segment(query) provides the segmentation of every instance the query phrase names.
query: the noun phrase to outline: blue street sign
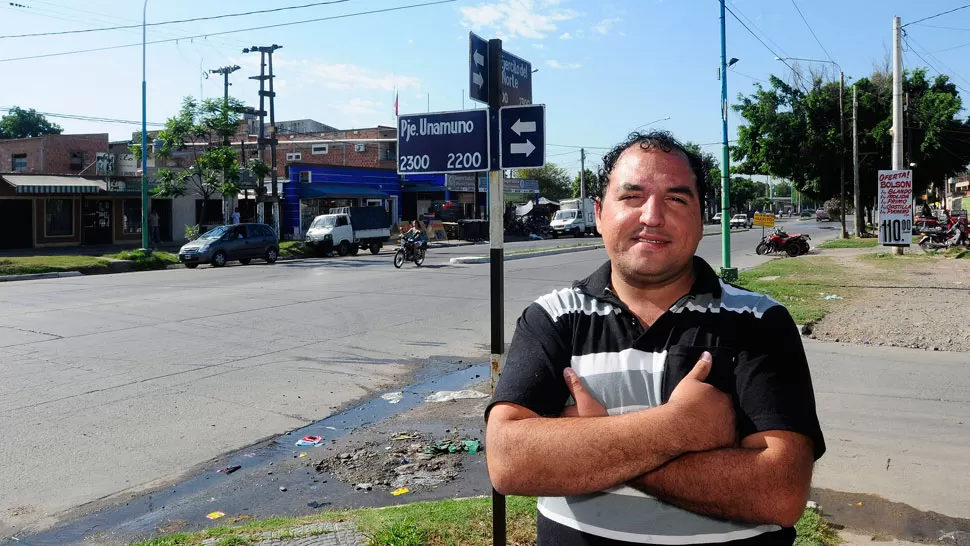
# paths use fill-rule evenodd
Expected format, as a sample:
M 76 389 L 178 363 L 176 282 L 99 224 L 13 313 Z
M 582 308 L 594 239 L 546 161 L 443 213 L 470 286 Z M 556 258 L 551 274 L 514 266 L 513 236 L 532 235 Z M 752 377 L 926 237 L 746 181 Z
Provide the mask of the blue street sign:
M 532 67 L 531 63 L 513 54 L 503 50 L 501 59 L 502 71 L 502 92 L 501 105 L 527 105 L 532 103 Z M 472 100 L 487 104 L 490 84 L 489 72 L 488 41 L 470 31 L 469 36 L 469 95 Z
M 399 117 L 397 170 L 398 174 L 427 173 L 448 173 L 475 172 L 489 170 L 489 117 L 487 109 L 405 115 Z
M 542 167 L 545 163 L 545 105 L 526 105 L 522 106 L 506 106 L 499 109 L 499 129 L 500 169 L 534 168 Z
M 488 41 L 470 32 L 469 37 L 469 95 L 472 100 L 487 104 L 488 102 L 488 86 L 489 80 L 488 61 Z

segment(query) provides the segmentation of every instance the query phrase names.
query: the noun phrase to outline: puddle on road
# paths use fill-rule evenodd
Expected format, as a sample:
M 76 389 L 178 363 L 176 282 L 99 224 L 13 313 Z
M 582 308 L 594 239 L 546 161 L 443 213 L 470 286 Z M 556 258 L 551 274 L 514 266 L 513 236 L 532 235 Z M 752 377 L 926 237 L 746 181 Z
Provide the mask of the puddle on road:
M 15 539 L 0 539 L 1 545 L 48 546 L 77 544 L 96 535 L 98 544 L 124 544 L 160 535 L 159 530 L 174 521 L 188 522 L 183 531 L 192 531 L 232 522 L 234 518 L 250 516 L 264 517 L 277 514 L 306 515 L 326 505 L 339 484 L 311 480 L 317 477 L 311 464 L 305 474 L 296 470 L 283 468 L 282 462 L 314 460 L 313 447 L 294 447 L 295 442 L 306 435 L 322 435 L 327 443 L 347 435 L 356 429 L 376 423 L 424 404 L 424 398 L 435 391 L 464 389 L 489 378 L 488 364 L 473 365 L 436 377 L 430 376 L 435 365 L 444 362 L 432 362 L 417 375 L 417 382 L 401 388 L 400 402 L 392 404 L 378 396 L 367 402 L 288 433 L 222 457 L 184 482 L 147 494 L 138 495 L 95 513 L 83 516 L 36 535 L 19 536 Z M 360 499 L 360 506 L 381 504 L 383 494 Z M 213 522 L 206 520 L 204 515 L 217 510 L 225 512 L 228 517 Z M 238 464 L 242 468 L 227 476 L 215 470 Z M 311 456 L 297 459 L 299 452 L 307 452 Z M 319 499 L 308 502 L 308 496 L 315 496 Z

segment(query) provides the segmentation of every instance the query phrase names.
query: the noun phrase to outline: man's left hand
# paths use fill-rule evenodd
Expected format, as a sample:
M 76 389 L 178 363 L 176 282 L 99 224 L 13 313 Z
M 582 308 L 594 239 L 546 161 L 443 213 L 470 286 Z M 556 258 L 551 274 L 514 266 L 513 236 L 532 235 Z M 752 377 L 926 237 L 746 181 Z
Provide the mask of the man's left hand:
M 579 377 L 571 367 L 567 367 L 564 371 L 564 376 L 566 383 L 571 395 L 576 404 L 565 408 L 561 415 L 563 417 L 601 417 L 609 415 L 606 409 L 586 388 Z

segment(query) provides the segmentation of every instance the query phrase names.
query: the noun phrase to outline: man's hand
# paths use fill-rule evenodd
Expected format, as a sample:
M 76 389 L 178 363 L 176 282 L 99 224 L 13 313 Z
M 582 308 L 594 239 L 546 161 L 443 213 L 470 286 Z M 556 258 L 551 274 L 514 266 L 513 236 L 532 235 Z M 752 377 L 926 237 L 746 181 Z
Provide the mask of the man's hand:
M 605 407 L 595 398 L 591 395 L 579 377 L 571 367 L 564 368 L 564 378 L 571 395 L 576 404 L 565 408 L 561 415 L 563 417 L 600 417 L 609 415 Z
M 711 385 L 704 382 L 712 368 L 712 356 L 705 350 L 694 367 L 675 388 L 667 403 L 669 407 L 676 408 L 676 414 L 682 416 L 685 431 L 691 439 L 688 445 L 692 451 L 704 451 L 737 445 L 736 418 L 731 397 Z

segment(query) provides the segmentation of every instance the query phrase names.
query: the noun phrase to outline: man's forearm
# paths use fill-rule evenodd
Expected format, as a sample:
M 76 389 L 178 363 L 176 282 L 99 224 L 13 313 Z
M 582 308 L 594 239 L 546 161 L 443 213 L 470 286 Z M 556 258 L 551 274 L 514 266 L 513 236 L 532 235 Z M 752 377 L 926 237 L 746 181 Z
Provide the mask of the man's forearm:
M 722 519 L 752 523 L 770 523 L 790 527 L 799 518 L 806 502 L 811 478 L 811 466 L 781 459 L 767 449 L 728 448 L 703 452 L 686 454 L 635 480 L 631 485 L 664 501 L 694 512 Z
M 530 418 L 504 422 L 499 426 L 489 423 L 486 452 L 491 480 L 496 488 L 505 494 L 559 496 L 584 494 L 599 491 L 631 480 L 662 465 L 685 451 L 681 446 L 682 433 L 661 407 L 617 416 L 585 418 Z

